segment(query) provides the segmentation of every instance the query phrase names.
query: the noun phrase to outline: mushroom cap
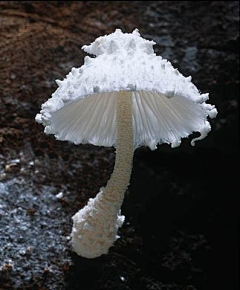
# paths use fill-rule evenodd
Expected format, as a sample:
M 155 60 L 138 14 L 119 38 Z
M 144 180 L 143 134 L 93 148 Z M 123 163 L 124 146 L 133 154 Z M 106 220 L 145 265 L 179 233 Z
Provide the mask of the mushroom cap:
M 196 140 L 203 139 L 212 128 L 206 117 L 214 118 L 217 114 L 216 106 L 204 103 L 209 99 L 209 94 L 201 94 L 191 81 L 191 77 L 184 77 L 178 70 L 173 68 L 170 62 L 155 54 L 153 48 L 154 42 L 142 38 L 137 29 L 130 33 L 123 33 L 119 28 L 113 34 L 98 37 L 91 45 L 81 47 L 85 52 L 97 56 L 92 58 L 87 55 L 84 60 L 84 65 L 79 68 L 73 68 L 63 81 L 56 80 L 59 87 L 53 94 L 51 98 L 42 105 L 42 109 L 36 117 L 36 121 L 45 125 L 45 134 L 54 134 L 58 140 L 67 140 L 79 144 L 89 143 L 101 146 L 116 146 L 116 109 L 118 92 L 124 90 L 132 92 L 133 110 L 133 125 L 134 147 L 147 146 L 152 150 L 156 149 L 157 144 L 167 143 L 174 147 L 180 146 L 181 138 L 187 137 L 194 132 L 200 132 L 200 136 L 191 141 L 192 146 Z

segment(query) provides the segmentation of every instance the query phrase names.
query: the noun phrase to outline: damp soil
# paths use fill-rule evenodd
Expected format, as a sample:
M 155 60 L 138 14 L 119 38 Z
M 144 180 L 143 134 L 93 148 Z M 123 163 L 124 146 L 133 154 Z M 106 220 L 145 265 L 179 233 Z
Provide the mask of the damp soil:
M 60 2 L 0 1 L 0 290 L 43 290 L 190 290 L 237 289 L 238 258 L 237 247 L 237 231 L 239 132 L 238 106 L 239 102 L 239 1 L 113 1 Z M 208 137 L 191 148 L 189 139 L 184 139 L 180 147 L 172 149 L 167 145 L 161 145 L 154 152 L 145 147 L 137 149 L 134 156 L 131 184 L 126 194 L 122 210 L 127 219 L 119 233 L 121 237 L 110 250 L 109 254 L 90 260 L 79 257 L 72 251 L 69 239 L 72 225 L 71 216 L 86 204 L 89 198 L 96 195 L 100 187 L 105 185 L 111 174 L 115 159 L 115 149 L 88 145 L 76 146 L 70 143 L 57 141 L 54 137 L 45 135 L 42 126 L 35 123 L 34 119 L 41 106 L 57 88 L 55 80 L 63 78 L 73 66 L 80 67 L 86 54 L 81 49 L 82 45 L 90 43 L 98 36 L 108 34 L 119 28 L 126 32 L 130 32 L 137 27 L 144 38 L 155 40 L 155 52 L 168 59 L 185 76 L 191 75 L 194 82 L 202 92 L 210 92 L 210 103 L 215 104 L 219 112 L 217 119 L 211 120 L 212 130 Z

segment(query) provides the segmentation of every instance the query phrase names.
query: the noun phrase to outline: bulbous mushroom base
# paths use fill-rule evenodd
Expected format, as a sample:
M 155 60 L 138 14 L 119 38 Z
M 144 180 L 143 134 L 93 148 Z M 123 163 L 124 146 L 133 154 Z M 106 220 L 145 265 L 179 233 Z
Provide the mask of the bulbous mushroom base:
M 72 239 L 72 245 L 76 253 L 81 256 L 89 259 L 98 257 L 103 254 L 107 254 L 109 249 L 119 237 L 117 234 L 118 229 L 122 226 L 125 218 L 121 213 L 120 208 L 122 204 L 107 201 L 103 196 L 104 187 L 100 191 L 94 199 L 89 199 L 88 204 L 84 208 L 80 210 L 72 217 L 73 221 L 73 227 L 71 235 Z

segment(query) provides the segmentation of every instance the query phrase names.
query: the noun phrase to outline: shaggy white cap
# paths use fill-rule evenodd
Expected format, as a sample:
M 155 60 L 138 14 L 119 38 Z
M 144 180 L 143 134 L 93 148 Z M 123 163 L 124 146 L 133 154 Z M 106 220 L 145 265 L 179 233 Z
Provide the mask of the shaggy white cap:
M 116 108 L 118 91 L 123 90 L 132 91 L 133 105 L 133 125 L 134 147 L 147 146 L 154 150 L 159 143 L 167 143 L 174 147 L 179 146 L 183 137 L 187 137 L 193 132 L 200 132 L 200 136 L 191 141 L 192 146 L 196 140 L 203 139 L 211 129 L 207 117 L 213 118 L 218 114 L 214 106 L 204 102 L 209 99 L 208 94 L 201 94 L 191 81 L 191 77 L 185 77 L 166 60 L 155 54 L 153 48 L 154 42 L 143 39 L 137 29 L 130 33 L 124 33 L 118 28 L 114 33 L 98 38 L 88 46 L 83 46 L 83 51 L 97 56 L 92 58 L 88 56 L 85 57 L 83 66 L 79 68 L 73 68 L 63 81 L 56 80 L 59 87 L 48 101 L 42 105 L 42 110 L 36 117 L 36 121 L 45 125 L 45 134 L 54 134 L 57 139 L 70 141 L 76 144 L 87 143 L 103 146 L 115 146 L 116 140 Z

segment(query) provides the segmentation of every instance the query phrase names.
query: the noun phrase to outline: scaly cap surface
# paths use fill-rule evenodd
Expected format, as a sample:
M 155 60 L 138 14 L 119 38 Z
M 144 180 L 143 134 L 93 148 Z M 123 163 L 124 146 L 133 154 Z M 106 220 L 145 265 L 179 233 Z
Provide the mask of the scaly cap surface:
M 70 141 L 76 144 L 85 143 L 106 146 L 115 146 L 116 138 L 116 103 L 118 91 L 123 90 L 132 91 L 133 105 L 133 120 L 134 142 L 135 148 L 142 146 L 149 146 L 153 151 L 158 143 L 167 143 L 174 147 L 179 146 L 183 137 L 187 137 L 193 132 L 200 132 L 201 136 L 192 141 L 192 146 L 196 140 L 203 139 L 211 129 L 207 117 L 214 118 L 217 113 L 215 106 L 205 103 L 208 98 L 208 94 L 201 94 L 191 81 L 191 77 L 185 77 L 174 68 L 170 62 L 155 54 L 153 48 L 154 42 L 142 38 L 137 29 L 130 33 L 124 33 L 118 28 L 113 34 L 99 37 L 88 46 L 84 45 L 82 49 L 88 53 L 97 56 L 93 58 L 86 56 L 82 68 L 73 68 L 63 81 L 56 80 L 59 87 L 48 101 L 43 104 L 41 112 L 36 117 L 36 121 L 45 125 L 45 133 L 55 135 L 57 139 Z

